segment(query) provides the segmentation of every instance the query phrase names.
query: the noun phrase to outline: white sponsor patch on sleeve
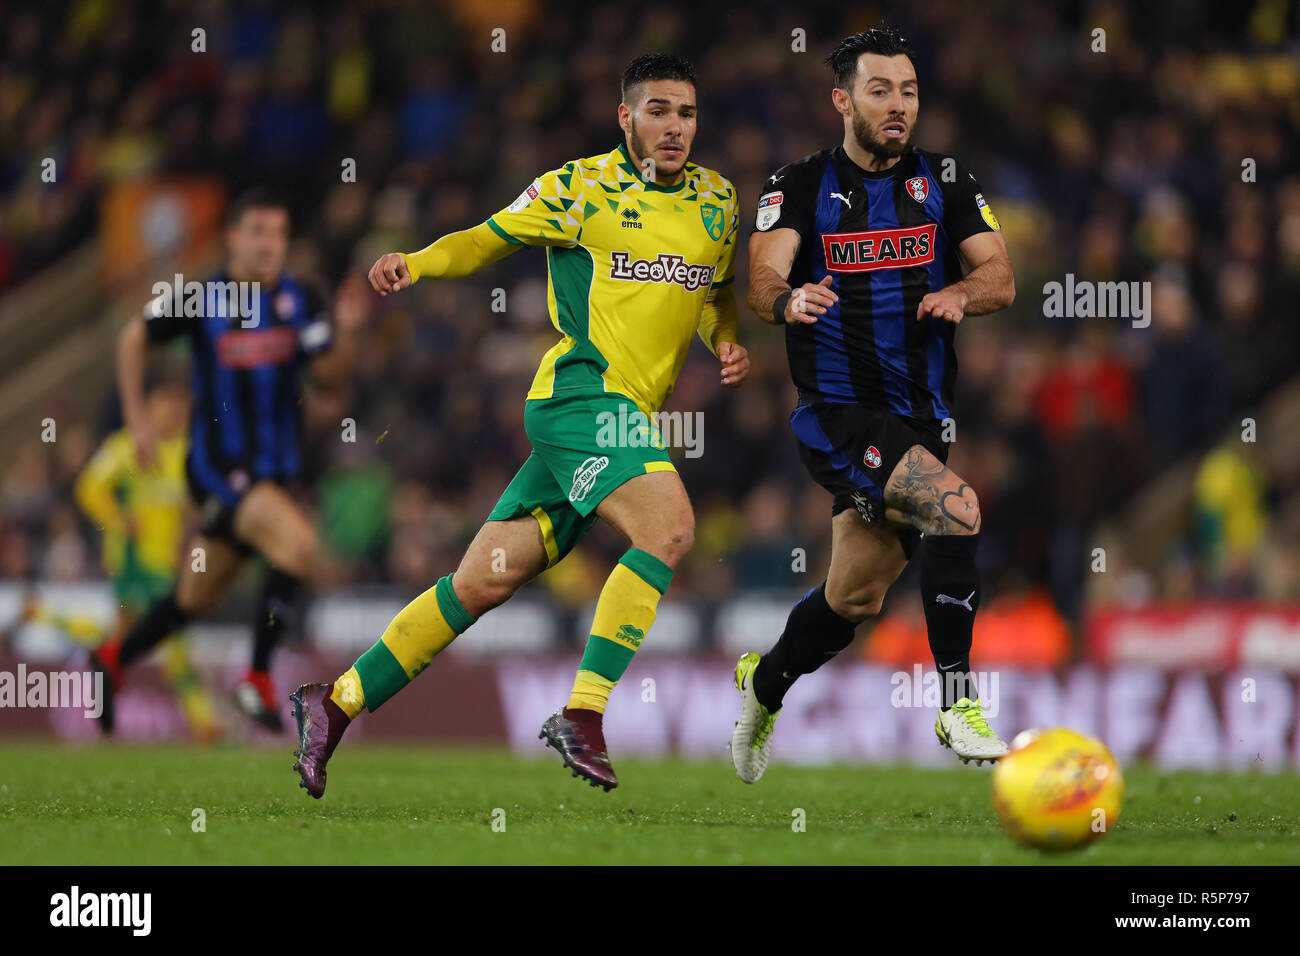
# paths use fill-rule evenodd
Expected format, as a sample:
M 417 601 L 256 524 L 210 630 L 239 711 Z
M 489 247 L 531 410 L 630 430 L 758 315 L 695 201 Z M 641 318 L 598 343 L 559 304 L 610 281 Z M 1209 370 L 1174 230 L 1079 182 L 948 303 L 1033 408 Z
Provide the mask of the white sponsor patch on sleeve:
M 332 337 L 332 329 L 327 319 L 318 319 L 304 326 L 300 332 L 300 344 L 302 349 L 307 352 L 316 351 L 330 344 Z
M 756 222 L 757 230 L 765 231 L 771 228 L 779 219 L 783 200 L 783 192 L 778 191 L 765 194 L 759 199 Z
M 541 184 L 540 180 L 535 180 L 532 184 L 523 191 L 515 201 L 511 203 L 507 210 L 508 212 L 515 213 L 521 211 L 540 195 Z

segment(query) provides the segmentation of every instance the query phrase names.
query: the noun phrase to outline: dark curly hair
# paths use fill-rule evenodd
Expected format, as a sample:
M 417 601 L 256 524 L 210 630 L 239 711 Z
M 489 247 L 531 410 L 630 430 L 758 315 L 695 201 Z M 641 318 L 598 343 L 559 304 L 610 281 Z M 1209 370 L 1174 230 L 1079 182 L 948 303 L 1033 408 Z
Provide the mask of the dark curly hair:
M 838 88 L 847 90 L 851 88 L 861 54 L 868 53 L 890 56 L 904 55 L 911 58 L 915 55 L 907 40 L 893 28 L 883 27 L 857 33 L 843 39 L 826 61 L 835 75 L 835 81 Z

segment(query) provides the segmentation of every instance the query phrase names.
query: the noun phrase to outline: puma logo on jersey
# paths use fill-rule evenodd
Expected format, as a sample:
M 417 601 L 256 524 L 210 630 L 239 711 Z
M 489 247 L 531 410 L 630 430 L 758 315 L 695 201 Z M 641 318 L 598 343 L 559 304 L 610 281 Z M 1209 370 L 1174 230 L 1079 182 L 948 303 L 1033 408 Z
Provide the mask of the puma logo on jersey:
M 847 206 L 852 206 L 849 197 L 851 197 L 853 191 L 851 189 L 847 197 L 837 192 L 830 193 L 830 198 L 838 198 Z
M 975 592 L 973 589 L 966 599 L 960 600 L 941 593 L 936 596 L 936 603 L 957 605 L 973 612 L 970 602 L 973 598 Z
M 661 252 L 655 260 L 640 259 L 632 260 L 628 252 L 612 251 L 610 277 L 618 280 L 678 284 L 689 292 L 710 286 L 715 272 L 715 266 L 687 264 L 683 256 Z

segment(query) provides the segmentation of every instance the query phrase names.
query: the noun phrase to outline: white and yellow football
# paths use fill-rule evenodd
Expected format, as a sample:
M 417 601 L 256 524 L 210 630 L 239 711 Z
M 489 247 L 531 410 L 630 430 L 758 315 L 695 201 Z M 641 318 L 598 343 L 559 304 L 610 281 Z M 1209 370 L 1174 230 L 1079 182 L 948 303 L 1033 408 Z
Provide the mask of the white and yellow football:
M 1047 850 L 1064 850 L 1080 847 L 1107 833 L 1119 818 L 1124 790 L 1123 777 L 1117 761 L 1103 742 L 1064 727 L 1024 731 L 1013 740 L 1009 753 L 999 761 L 992 775 L 992 802 L 1006 830 L 1020 843 Z

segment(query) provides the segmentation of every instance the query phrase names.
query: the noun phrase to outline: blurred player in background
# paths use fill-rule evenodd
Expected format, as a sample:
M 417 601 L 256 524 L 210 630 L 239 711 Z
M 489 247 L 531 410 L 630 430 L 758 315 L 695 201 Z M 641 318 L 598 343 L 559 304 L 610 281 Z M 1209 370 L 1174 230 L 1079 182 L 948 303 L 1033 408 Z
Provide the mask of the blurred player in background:
M 731 741 L 733 764 L 744 782 L 759 780 L 769 759 L 773 728 L 785 694 L 800 676 L 814 671 L 853 641 L 856 625 L 874 615 L 923 536 L 920 577 L 928 634 L 943 692 L 935 734 L 963 760 L 997 760 L 1007 746 L 987 724 L 970 671 L 972 628 L 980 597 L 975 555 L 982 523 L 977 498 L 969 485 L 947 467 L 943 423 L 950 418 L 956 366 L 954 329 L 964 316 L 986 314 L 1009 306 L 1014 298 L 1014 276 L 998 224 L 972 175 L 954 159 L 912 147 L 920 97 L 909 46 L 895 31 L 879 28 L 844 39 L 829 61 L 836 78 L 832 98 L 845 123 L 843 145 L 810 155 L 775 172 L 760 199 L 750 245 L 749 304 L 762 319 L 785 326 L 789 364 L 800 402 L 790 418 L 806 468 L 833 495 L 831 563 L 827 580 L 796 604 L 777 643 L 767 654 L 745 653 L 735 671 L 743 707 Z
M 185 528 L 186 493 L 184 468 L 189 397 L 183 381 L 169 375 L 153 383 L 146 396 L 144 412 L 158 441 L 152 465 L 144 470 L 137 466 L 134 441 L 126 427 L 108 436 L 81 472 L 75 484 L 75 498 L 90 522 L 103 531 L 103 564 L 119 606 L 113 636 L 122 636 L 153 603 L 164 598 L 175 586 L 177 564 Z M 195 739 L 206 741 L 218 738 L 222 730 L 211 698 L 202 685 L 191 662 L 186 635 L 175 633 L 162 642 L 162 667 Z M 98 621 L 84 617 L 64 615 L 33 599 L 26 604 L 24 617 L 55 627 L 77 643 L 92 649 L 102 644 L 108 632 Z M 112 727 L 111 715 L 103 724 Z
M 228 267 L 205 286 L 202 316 L 176 315 L 163 294 L 121 331 L 118 352 L 119 386 L 124 415 L 141 467 L 150 467 L 159 452 L 158 435 L 145 411 L 142 390 L 148 345 L 187 336 L 193 361 L 190 438 L 185 470 L 190 492 L 201 510 L 201 530 L 186 546 L 179 583 L 151 607 L 122 640 L 107 642 L 96 654 L 96 664 L 108 673 L 107 696 L 121 684 L 124 670 L 192 618 L 212 611 L 221 603 L 246 558 L 260 553 L 270 563 L 256 612 L 252 664 L 236 689 L 236 702 L 247 716 L 272 730 L 282 730 L 283 721 L 270 678 L 271 653 L 294 612 L 301 582 L 319 573 L 318 541 L 310 518 L 290 487 L 299 473 L 301 377 L 306 370 L 316 386 L 332 391 L 344 388 L 353 367 L 356 331 L 365 314 L 360 308 L 340 308 L 333 323 L 320 293 L 284 272 L 290 237 L 290 210 L 273 193 L 257 187 L 235 200 L 226 230 Z M 241 314 L 239 295 L 251 302 L 252 319 Z
M 293 696 L 299 728 L 301 784 L 316 798 L 324 793 L 328 760 L 348 723 L 364 707 L 372 711 L 410 682 L 456 636 L 570 551 L 599 516 L 621 533 L 631 545 L 604 585 L 568 704 L 546 720 L 539 735 L 561 754 L 565 767 L 607 791 L 618 785 L 603 736 L 603 716 L 610 694 L 652 626 L 659 600 L 694 539 L 694 515 L 684 487 L 658 435 L 650 427 L 602 440 L 603 423 L 656 414 L 672 389 L 696 332 L 721 362 L 720 382 L 735 388 L 748 374 L 748 354 L 736 342 L 736 308 L 731 294 L 738 222 L 736 192 L 727 178 L 687 161 L 698 123 L 693 67 L 678 57 L 653 53 L 636 59 L 624 72 L 618 115 L 625 142 L 608 153 L 567 163 L 535 180 L 515 201 L 479 226 L 443 237 L 419 253 L 383 255 L 369 272 L 372 285 L 383 294 L 403 290 L 419 279 L 465 276 L 526 246 L 546 246 L 551 320 L 564 338 L 545 355 L 526 399 L 524 425 L 533 449 L 455 570 L 401 611 L 376 644 L 334 683 L 302 685 Z

